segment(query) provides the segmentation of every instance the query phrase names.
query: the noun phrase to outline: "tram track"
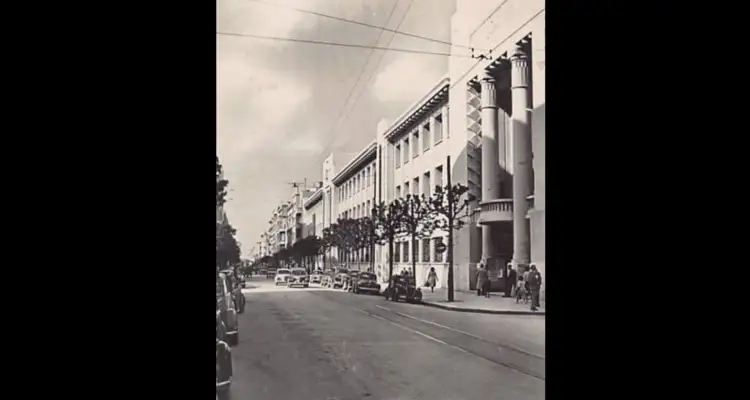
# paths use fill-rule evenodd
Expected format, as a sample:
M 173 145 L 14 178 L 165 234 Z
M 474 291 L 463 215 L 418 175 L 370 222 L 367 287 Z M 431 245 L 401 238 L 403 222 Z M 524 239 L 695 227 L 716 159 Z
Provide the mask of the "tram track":
M 321 291 L 314 294 L 324 297 L 328 300 L 355 311 L 386 322 L 435 342 L 483 359 L 490 362 L 543 381 L 546 380 L 545 369 L 545 357 L 510 345 L 488 340 L 479 336 L 451 327 L 396 311 L 379 304 L 370 303 L 366 305 L 360 304 L 353 304 L 335 296 L 325 295 Z

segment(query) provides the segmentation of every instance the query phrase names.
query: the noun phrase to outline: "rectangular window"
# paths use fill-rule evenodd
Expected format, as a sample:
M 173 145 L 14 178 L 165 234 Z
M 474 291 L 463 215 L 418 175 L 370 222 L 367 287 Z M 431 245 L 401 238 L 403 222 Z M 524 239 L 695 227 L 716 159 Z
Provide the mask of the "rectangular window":
M 401 248 L 400 243 L 395 243 L 394 246 L 394 262 L 396 263 L 401 262 L 400 259 L 400 250 Z
M 413 243 L 412 244 L 412 259 L 416 261 L 419 261 L 419 251 L 418 240 L 417 240 Z
M 395 168 L 399 168 L 401 163 L 401 147 L 400 145 L 396 145 L 395 148 Z
M 409 262 L 409 241 L 401 243 L 403 244 L 402 262 Z
M 404 190 L 403 197 L 405 197 L 411 193 L 410 191 L 410 187 L 409 182 L 405 182 L 404 185 Z
M 419 193 L 420 189 L 419 181 L 419 177 L 413 179 L 413 185 L 412 187 L 413 189 L 413 193 L 416 197 L 417 196 L 421 193 Z
M 432 129 L 434 140 L 434 144 L 437 144 L 442 141 L 443 118 L 442 114 L 437 116 L 436 115 L 434 127 L 432 127 Z
M 444 186 L 443 181 L 443 167 L 442 165 L 437 167 L 436 166 L 433 186 Z
M 429 171 L 425 173 L 424 174 L 422 179 L 423 181 L 423 194 L 427 197 L 431 196 L 432 189 L 430 185 L 430 173 Z
M 403 164 L 405 164 L 409 162 L 410 156 L 410 151 L 409 140 L 408 138 L 403 140 Z
M 395 191 L 395 198 L 399 198 L 402 197 L 401 192 L 401 186 L 396 186 Z
M 424 238 L 426 239 L 422 239 L 422 262 L 426 263 L 430 262 L 430 239 L 428 238 Z
M 413 134 L 413 143 L 414 145 L 412 146 L 413 152 L 413 157 L 416 158 L 419 154 L 419 142 L 420 144 L 419 135 L 419 130 L 416 130 Z
M 443 238 L 441 237 L 436 237 L 438 238 L 433 238 L 434 262 L 443 262 L 443 253 L 439 253 L 436 249 L 436 248 L 439 243 L 443 243 Z

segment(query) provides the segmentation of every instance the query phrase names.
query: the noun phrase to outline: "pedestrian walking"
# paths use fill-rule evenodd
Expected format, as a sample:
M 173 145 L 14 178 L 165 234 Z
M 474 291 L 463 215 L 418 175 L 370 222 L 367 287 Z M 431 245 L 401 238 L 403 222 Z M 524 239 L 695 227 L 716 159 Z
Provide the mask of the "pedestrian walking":
M 428 285 L 430 288 L 432 293 L 433 292 L 436 285 L 436 283 L 438 279 L 437 274 L 434 267 L 431 267 L 430 271 L 429 271 L 427 279 Z
M 527 293 L 530 293 L 529 280 L 530 269 L 528 266 L 524 271 L 522 277 L 523 275 L 524 286 Z
M 537 269 L 535 264 L 531 264 L 530 268 L 531 268 L 529 275 L 529 280 L 528 284 L 531 291 L 531 310 L 536 311 L 540 306 L 540 302 L 539 295 L 542 282 L 542 278 L 541 274 Z
M 490 284 L 488 272 L 484 264 L 485 263 L 480 262 L 477 271 L 477 295 L 483 295 L 489 299 L 489 288 Z
M 513 267 L 511 263 L 508 263 L 507 265 L 505 277 L 505 297 L 511 297 L 513 289 L 514 289 L 517 278 L 517 274 Z

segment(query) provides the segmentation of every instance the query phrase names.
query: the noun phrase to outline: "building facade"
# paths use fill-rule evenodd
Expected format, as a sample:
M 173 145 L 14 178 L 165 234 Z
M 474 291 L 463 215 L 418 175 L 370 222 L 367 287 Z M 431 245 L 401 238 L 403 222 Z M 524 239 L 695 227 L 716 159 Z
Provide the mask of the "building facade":
M 456 263 L 462 286 L 473 286 L 476 262 L 484 261 L 502 274 L 506 263 L 510 262 L 521 271 L 533 263 L 545 274 L 544 231 L 545 99 L 545 4 L 543 0 L 457 0 L 457 8 L 451 22 L 453 53 L 467 55 L 468 51 L 459 46 L 488 49 L 481 59 L 451 57 L 449 67 L 450 83 L 450 139 L 453 156 L 450 167 L 455 181 L 466 183 L 478 201 L 471 209 L 473 223 L 459 237 L 472 243 L 468 246 L 458 246 Z
M 428 198 L 433 194 L 435 186 L 444 186 L 449 151 L 448 112 L 448 97 L 449 77 L 444 77 L 431 90 L 409 108 L 390 125 L 384 120 L 378 125 L 377 140 L 380 151 L 380 164 L 383 176 L 381 184 L 382 198 L 385 203 L 410 195 Z M 439 243 L 447 242 L 447 232 L 437 230 L 429 237 L 420 239 L 415 243 L 411 243 L 411 238 L 407 236 L 397 239 L 394 245 L 394 271 L 398 272 L 404 269 L 411 270 L 413 260 L 416 260 L 416 276 L 419 282 L 425 280 L 429 270 L 434 267 L 438 275 L 438 287 L 446 282 L 447 273 L 445 255 L 434 250 Z M 387 246 L 381 246 L 380 252 L 382 260 L 388 260 Z
M 377 151 L 377 143 L 373 141 L 344 166 L 330 181 L 333 188 L 336 220 L 341 219 L 357 219 L 370 216 L 375 202 L 377 190 Z M 336 257 L 341 262 L 345 262 L 358 268 L 365 270 L 370 266 L 372 249 L 368 246 L 360 250 L 346 252 L 342 249 L 336 249 Z
M 387 203 L 408 194 L 431 196 L 436 185 L 445 186 L 450 172 L 452 182 L 466 185 L 474 200 L 469 207 L 463 229 L 454 232 L 453 255 L 455 287 L 460 290 L 475 289 L 476 266 L 481 262 L 490 267 L 492 278 L 503 276 L 509 263 L 521 272 L 534 263 L 544 275 L 545 267 L 545 6 L 544 0 L 459 0 L 451 22 L 452 51 L 456 56 L 470 56 L 470 47 L 483 57 L 450 57 L 448 74 L 392 123 L 382 119 L 376 130 L 374 140 L 342 168 L 337 169 L 332 154 L 323 162 L 323 184 L 304 204 L 305 212 L 315 216 L 315 234 L 321 236 L 324 229 L 340 218 L 359 218 L 370 215 L 371 206 L 381 201 Z M 447 232 L 437 231 L 412 247 L 408 238 L 400 239 L 394 249 L 394 271 L 410 268 L 412 259 L 417 259 L 417 280 L 423 280 L 431 267 L 437 269 L 439 286 L 446 286 L 447 274 L 446 254 L 437 253 L 434 246 L 447 241 Z M 387 246 L 378 246 L 373 253 L 376 272 L 384 280 L 388 262 Z M 327 268 L 352 258 L 335 248 L 326 252 Z M 280 244 L 294 243 L 277 231 L 269 248 L 277 252 Z M 278 209 L 275 215 L 290 211 Z

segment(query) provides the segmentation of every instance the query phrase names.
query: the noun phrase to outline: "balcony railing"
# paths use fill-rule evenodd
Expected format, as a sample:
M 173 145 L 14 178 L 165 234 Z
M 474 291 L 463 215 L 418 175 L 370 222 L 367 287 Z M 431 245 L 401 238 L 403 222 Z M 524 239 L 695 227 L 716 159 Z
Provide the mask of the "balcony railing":
M 483 224 L 506 221 L 512 221 L 513 211 L 513 199 L 495 199 L 479 203 L 481 211 L 477 223 Z

